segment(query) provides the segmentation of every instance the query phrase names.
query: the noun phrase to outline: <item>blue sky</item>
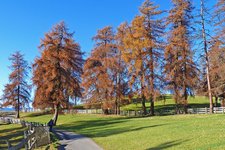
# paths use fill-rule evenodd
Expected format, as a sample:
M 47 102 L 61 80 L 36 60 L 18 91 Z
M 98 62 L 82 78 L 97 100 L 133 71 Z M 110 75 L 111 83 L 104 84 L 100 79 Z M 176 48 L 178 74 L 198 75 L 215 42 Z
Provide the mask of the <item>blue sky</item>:
M 130 22 L 136 14 L 138 16 L 138 7 L 142 4 L 143 0 L 63 0 L 65 1 L 59 0 L 2 0 L 0 3 L 0 53 L 0 96 L 2 93 L 3 87 L 8 81 L 8 76 L 11 71 L 7 68 L 10 64 L 8 57 L 14 52 L 18 50 L 22 52 L 25 56 L 25 59 L 31 64 L 35 57 L 39 55 L 38 47 L 41 38 L 43 38 L 45 33 L 49 31 L 53 25 L 63 20 L 64 20 L 70 29 L 70 31 L 75 31 L 74 39 L 81 45 L 82 51 L 86 52 L 87 57 L 93 46 L 92 37 L 96 34 L 97 30 L 105 26 L 110 25 L 115 28 L 124 21 Z M 171 0 L 155 0 L 155 3 L 160 5 L 163 10 L 170 8 Z

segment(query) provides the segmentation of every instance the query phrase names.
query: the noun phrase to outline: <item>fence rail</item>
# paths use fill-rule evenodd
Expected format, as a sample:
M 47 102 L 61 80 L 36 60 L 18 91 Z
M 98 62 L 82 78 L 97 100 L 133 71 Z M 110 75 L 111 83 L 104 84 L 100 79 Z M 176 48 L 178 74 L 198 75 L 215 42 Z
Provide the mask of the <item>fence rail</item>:
M 14 146 L 12 146 L 9 140 L 7 141 L 6 142 L 8 146 L 8 150 L 18 150 L 24 147 L 25 147 L 26 150 L 30 150 L 38 147 L 46 145 L 50 143 L 50 139 L 49 126 L 48 128 L 47 124 L 43 124 L 35 122 L 28 122 L 23 120 L 11 118 L 9 117 L 0 117 L 0 122 L 6 123 L 9 124 L 20 124 L 24 127 L 26 127 L 29 129 L 26 131 L 24 131 L 24 138 L 21 142 Z
M 103 110 L 101 109 L 72 109 L 68 110 L 64 110 L 63 112 L 68 114 L 72 114 L 76 113 L 81 114 L 103 114 Z
M 75 109 L 71 110 L 65 110 L 64 113 L 70 113 L 87 114 L 103 114 L 103 111 L 100 109 Z M 210 108 L 206 108 L 208 107 L 204 108 L 189 108 L 188 110 L 188 114 L 209 114 L 210 112 Z M 120 113 L 120 115 L 125 116 L 142 116 L 143 112 L 142 110 L 135 110 L 121 110 Z M 170 110 L 164 109 L 166 110 L 160 110 L 155 112 L 156 114 L 163 115 L 171 115 L 175 114 L 175 110 L 171 109 Z M 225 107 L 214 107 L 213 109 L 215 114 L 224 114 L 225 112 Z
M 193 114 L 209 114 L 210 112 L 210 108 L 206 108 L 208 107 L 204 108 L 192 108 L 188 109 L 188 113 Z M 224 114 L 225 112 L 225 107 L 214 107 L 213 110 L 215 114 Z

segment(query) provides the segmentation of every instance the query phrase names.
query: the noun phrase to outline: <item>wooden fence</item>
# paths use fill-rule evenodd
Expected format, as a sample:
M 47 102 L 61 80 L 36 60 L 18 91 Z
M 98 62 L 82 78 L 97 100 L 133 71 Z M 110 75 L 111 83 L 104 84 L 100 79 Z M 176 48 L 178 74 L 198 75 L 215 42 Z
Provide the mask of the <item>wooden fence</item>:
M 193 114 L 209 114 L 210 112 L 210 108 L 206 108 L 208 107 L 204 108 L 192 108 L 188 109 L 188 113 Z M 225 112 L 225 107 L 214 107 L 213 110 L 215 114 L 224 114 Z
M 14 146 L 13 147 L 9 141 L 6 141 L 8 145 L 8 150 L 18 150 L 24 147 L 25 147 L 26 150 L 30 150 L 38 147 L 46 145 L 50 143 L 50 139 L 49 126 L 48 128 L 47 124 L 43 124 L 35 122 L 28 122 L 23 120 L 6 117 L 0 117 L 0 122 L 11 124 L 20 124 L 24 127 L 26 127 L 29 129 L 26 131 L 24 131 L 24 138 L 21 142 Z
M 85 109 L 81 110 L 79 109 L 76 109 L 72 110 L 63 111 L 66 113 L 71 113 L 88 114 L 103 114 L 103 111 L 100 109 Z M 138 116 L 142 116 L 143 112 L 142 110 L 135 110 L 137 111 L 131 110 L 121 110 L 120 113 L 120 115 L 125 116 L 131 116 L 129 117 Z M 210 108 L 189 108 L 188 110 L 188 114 L 209 114 L 210 112 Z M 175 110 L 169 109 L 171 110 L 161 109 L 163 110 L 155 111 L 156 116 L 157 115 L 173 115 L 175 114 Z M 217 114 L 224 114 L 225 112 L 225 107 L 214 107 L 214 113 Z
M 83 114 L 103 114 L 103 113 L 102 109 L 73 109 L 69 110 L 63 110 L 64 113 L 69 114 L 76 114 L 74 113 Z

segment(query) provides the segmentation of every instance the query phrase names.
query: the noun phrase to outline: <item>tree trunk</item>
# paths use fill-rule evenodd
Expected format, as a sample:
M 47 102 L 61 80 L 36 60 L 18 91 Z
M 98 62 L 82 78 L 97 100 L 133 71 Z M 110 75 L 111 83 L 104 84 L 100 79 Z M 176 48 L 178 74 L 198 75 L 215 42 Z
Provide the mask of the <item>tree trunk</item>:
M 19 109 L 19 105 L 18 103 L 17 108 L 16 118 L 20 118 Z
M 150 115 L 152 116 L 156 115 L 154 113 L 154 101 L 151 97 L 150 104 L 151 102 L 150 111 Z
M 20 107 L 20 86 L 18 86 L 17 97 L 17 111 L 16 118 L 20 118 L 20 113 L 19 115 Z
M 59 110 L 59 105 L 57 104 L 58 105 L 54 105 L 54 112 L 55 110 L 54 115 L 52 119 L 53 121 L 53 124 L 55 127 L 57 122 Z
M 219 106 L 218 105 L 218 97 L 216 95 L 215 100 L 215 107 Z
M 115 106 L 115 110 L 114 114 L 118 115 L 118 99 L 116 95 Z
M 144 93 L 144 76 L 142 73 L 141 78 L 141 91 L 142 105 L 143 115 L 147 115 L 146 107 L 145 103 L 146 101 Z
M 143 115 L 147 115 L 146 107 L 145 102 L 146 101 L 145 98 L 144 94 L 142 94 L 142 105 Z
M 184 93 L 183 98 L 183 102 L 184 114 L 187 114 L 188 112 L 187 108 L 188 110 L 187 106 L 188 108 L 187 104 L 187 100 L 188 96 L 187 91 L 187 87 L 185 83 L 184 84 L 183 86 L 184 90 L 183 88 L 184 92 L 183 95 Z
M 211 90 L 210 80 L 209 75 L 209 67 L 207 67 L 207 71 L 208 69 L 207 73 L 208 71 L 207 76 L 208 91 L 210 104 L 210 113 L 214 113 L 213 110 L 213 100 Z
M 204 44 L 205 57 L 206 65 L 206 73 L 207 79 L 208 93 L 210 104 L 210 113 L 213 113 L 213 101 L 211 89 L 211 85 L 209 73 L 209 64 L 208 49 L 206 34 L 205 24 L 204 7 L 204 2 L 205 1 L 201 0 L 201 20 L 202 32 L 202 36 Z
M 154 116 L 154 95 L 155 91 L 154 86 L 154 61 L 153 54 L 153 50 L 151 47 L 149 51 L 151 59 L 150 62 L 150 74 L 151 72 L 150 79 L 150 91 L 151 89 L 150 93 L 151 91 L 150 102 L 150 115 L 153 116 Z
M 120 104 L 118 104 L 117 115 L 120 115 Z
M 75 107 L 77 104 L 77 97 L 75 97 L 74 102 Z

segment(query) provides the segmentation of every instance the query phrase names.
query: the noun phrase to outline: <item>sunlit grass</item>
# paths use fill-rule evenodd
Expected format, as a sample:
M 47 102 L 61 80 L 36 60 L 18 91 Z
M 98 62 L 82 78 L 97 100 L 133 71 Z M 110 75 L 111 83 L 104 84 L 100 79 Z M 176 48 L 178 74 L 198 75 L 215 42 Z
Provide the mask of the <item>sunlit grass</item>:
M 196 96 L 194 97 L 189 97 L 188 100 L 189 107 L 194 108 L 198 107 L 199 108 L 209 107 L 209 101 L 207 97 L 201 96 Z M 172 96 L 168 95 L 167 97 L 166 95 L 166 100 L 164 101 L 165 100 L 156 101 L 155 104 L 155 110 L 157 111 L 170 109 L 174 109 L 175 105 L 174 98 L 173 100 Z M 142 108 L 142 104 L 140 103 L 136 103 L 138 104 L 130 104 L 122 107 L 121 110 L 141 110 Z M 150 107 L 150 103 L 148 102 L 146 102 L 146 106 L 148 110 Z
M 225 129 L 224 115 L 183 115 L 161 116 L 141 118 L 130 118 L 114 116 L 92 115 L 71 114 L 69 115 L 60 115 L 58 119 L 57 128 L 66 130 L 82 134 L 91 138 L 102 147 L 107 150 L 128 150 L 142 150 L 147 149 L 151 150 L 156 149 L 173 149 L 177 150 L 184 149 L 188 150 L 193 149 L 203 150 L 208 149 L 225 149 L 224 133 Z M 28 113 L 22 115 L 25 120 L 36 122 L 47 123 L 52 118 L 52 114 L 47 114 L 43 115 L 40 113 Z M 208 105 L 208 99 L 204 97 L 197 97 L 193 98 L 189 98 L 189 103 L 190 107 L 203 107 Z M 165 105 L 162 101 L 156 102 L 156 109 L 163 109 L 175 106 L 172 98 L 166 100 Z M 137 105 L 133 104 L 128 106 L 129 107 Z
M 7 149 L 7 147 L 6 140 L 10 141 L 11 144 L 14 145 L 18 144 L 24 137 L 24 132 L 26 129 L 27 128 L 23 128 L 21 125 L 13 124 L 1 124 L 0 122 L 0 149 Z
M 225 128 L 224 115 L 183 115 L 165 116 L 157 117 L 135 118 L 129 118 L 112 116 L 94 115 L 60 115 L 59 118 L 57 127 L 66 130 L 71 131 L 85 135 L 92 138 L 95 142 L 105 149 L 108 150 L 128 150 L 142 150 L 147 149 L 151 150 L 156 149 L 174 149 L 176 150 L 185 149 L 189 150 L 194 149 L 202 150 L 213 149 L 225 149 L 225 140 L 224 142 L 225 134 L 224 134 Z M 42 115 L 44 116 L 29 117 L 25 118 L 28 120 L 33 121 L 33 120 L 45 123 L 47 120 L 51 119 L 52 115 Z

